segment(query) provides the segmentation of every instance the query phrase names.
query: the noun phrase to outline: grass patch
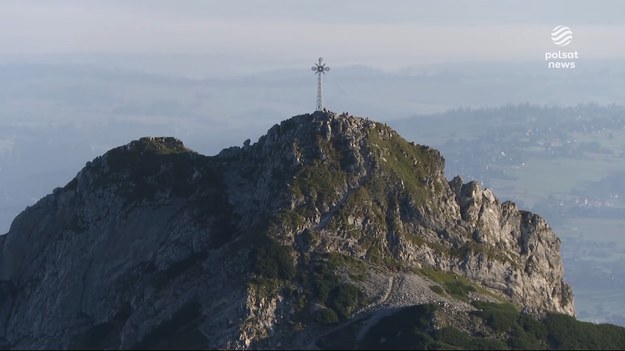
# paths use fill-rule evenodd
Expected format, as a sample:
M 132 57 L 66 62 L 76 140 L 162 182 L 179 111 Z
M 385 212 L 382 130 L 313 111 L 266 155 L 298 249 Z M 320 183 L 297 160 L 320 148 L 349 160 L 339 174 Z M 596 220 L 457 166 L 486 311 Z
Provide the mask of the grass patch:
M 464 301 L 468 301 L 469 292 L 476 292 L 477 290 L 475 286 L 467 279 L 450 272 L 428 268 L 424 268 L 420 270 L 421 274 L 442 285 L 443 288 L 446 293 L 459 299 Z
M 394 175 L 397 180 L 402 181 L 407 190 L 413 195 L 417 203 L 421 203 L 428 199 L 430 191 L 440 190 L 440 186 L 430 190 L 426 184 L 427 179 L 433 175 L 438 166 L 439 158 L 438 152 L 427 147 L 412 145 L 402 138 L 389 128 L 383 127 L 378 124 L 375 128 L 369 131 L 368 138 L 372 153 L 379 163 L 382 170 L 390 171 Z
M 453 327 L 446 327 L 439 330 L 434 333 L 434 339 L 437 341 L 436 345 L 436 349 L 457 349 L 480 350 L 500 350 L 508 348 L 505 342 L 502 341 L 495 338 L 477 337 L 472 336 L 465 332 L 459 330 Z
M 347 272 L 351 278 L 357 281 L 362 281 L 366 279 L 367 275 L 367 268 L 364 262 L 359 259 L 355 258 L 351 256 L 333 252 L 328 254 L 328 268 L 334 270 L 342 269 L 347 271 Z
M 605 324 L 599 325 L 577 321 L 573 317 L 556 314 L 548 314 L 542 321 L 532 316 L 518 312 L 513 305 L 479 302 L 474 302 L 475 306 L 482 310 L 470 312 L 476 318 L 482 319 L 492 332 L 477 332 L 472 335 L 467 332 L 451 326 L 436 328 L 433 321 L 438 309 L 437 305 L 420 305 L 404 308 L 382 319 L 378 323 L 371 327 L 360 341 L 355 338 L 357 334 L 347 326 L 334 332 L 321 340 L 320 344 L 321 348 L 364 349 L 492 349 L 500 350 L 507 349 L 625 349 L 625 328 Z
M 487 325 L 497 332 L 508 332 L 517 321 L 519 314 L 515 307 L 510 304 L 499 304 L 484 302 L 479 302 L 477 301 L 472 304 L 481 310 L 479 311 L 474 311 L 473 314 L 483 319 Z
M 578 321 L 570 316 L 559 314 L 549 314 L 541 321 L 530 315 L 519 313 L 514 306 L 507 304 L 498 304 L 482 302 L 473 302 L 475 306 L 482 310 L 471 313 L 485 320 L 483 321 L 496 332 L 506 337 L 508 346 L 514 349 L 605 349 L 625 349 L 625 328 L 607 324 L 596 324 Z
M 428 287 L 435 293 L 439 295 L 443 295 L 445 293 L 444 289 L 437 285 L 432 285 Z

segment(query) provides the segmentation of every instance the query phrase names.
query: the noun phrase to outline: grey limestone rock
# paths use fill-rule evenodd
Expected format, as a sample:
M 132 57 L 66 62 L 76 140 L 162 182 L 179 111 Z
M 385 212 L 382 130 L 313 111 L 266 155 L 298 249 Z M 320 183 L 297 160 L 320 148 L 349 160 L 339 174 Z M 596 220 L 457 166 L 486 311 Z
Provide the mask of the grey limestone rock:
M 365 279 L 357 280 L 349 265 L 340 266 L 335 274 L 363 290 L 363 308 L 370 312 L 389 304 L 393 296 L 416 296 L 413 300 L 423 302 L 437 295 L 429 291 L 400 293 L 393 279 L 388 262 L 407 269 L 438 268 L 466 278 L 531 312 L 553 311 L 574 315 L 571 288 L 564 282 L 559 240 L 541 217 L 518 209 L 511 201 L 501 204 L 489 189 L 482 189 L 476 181 L 465 184 L 458 176 L 448 183 L 444 176 L 444 160 L 437 150 L 406 142 L 394 130 L 373 121 L 342 114 L 316 112 L 291 118 L 273 127 L 255 143 L 229 148 L 212 157 L 195 154 L 174 138 L 143 138 L 113 150 L 87 164 L 72 181 L 25 210 L 14 221 L 8 234 L 0 238 L 0 348 L 194 348 L 312 347 L 315 339 L 315 323 L 298 321 L 293 316 L 307 314 L 306 300 L 312 311 L 320 310 L 305 276 L 310 268 L 335 256 L 364 269 Z M 274 242 L 285 258 L 277 263 L 295 268 L 269 280 L 255 263 L 267 242 Z M 400 282 L 422 282 L 425 278 L 402 278 Z

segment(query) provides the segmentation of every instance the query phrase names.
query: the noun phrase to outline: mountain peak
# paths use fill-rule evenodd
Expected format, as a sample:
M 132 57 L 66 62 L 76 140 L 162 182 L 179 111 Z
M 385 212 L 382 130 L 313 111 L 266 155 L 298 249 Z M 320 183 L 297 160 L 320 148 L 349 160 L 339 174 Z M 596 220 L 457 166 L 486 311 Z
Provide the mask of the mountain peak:
M 186 152 L 190 151 L 184 146 L 182 141 L 172 137 L 143 137 L 134 141 L 133 141 L 126 146 L 127 150 L 141 153 L 146 152 L 151 152 L 161 154 L 168 154 Z
M 541 217 L 520 210 L 511 202 L 500 203 L 491 190 L 458 178 L 448 182 L 444 176 L 444 160 L 438 151 L 406 141 L 386 125 L 345 113 L 317 112 L 290 118 L 274 126 L 254 144 L 228 148 L 212 158 L 195 154 L 174 138 L 143 138 L 112 150 L 90 162 L 71 183 L 22 213 L 14 222 L 8 235 L 0 241 L 0 275 L 8 289 L 0 288 L 0 335 L 10 347 L 68 347 L 133 348 L 188 347 L 312 347 L 323 339 L 329 324 L 349 325 L 351 318 L 371 318 L 405 306 L 440 304 L 438 327 L 453 327 L 477 334 L 465 322 L 481 302 L 505 303 L 529 313 L 574 313 L 571 289 L 564 281 L 558 239 Z M 33 319 L 45 327 L 32 331 Z

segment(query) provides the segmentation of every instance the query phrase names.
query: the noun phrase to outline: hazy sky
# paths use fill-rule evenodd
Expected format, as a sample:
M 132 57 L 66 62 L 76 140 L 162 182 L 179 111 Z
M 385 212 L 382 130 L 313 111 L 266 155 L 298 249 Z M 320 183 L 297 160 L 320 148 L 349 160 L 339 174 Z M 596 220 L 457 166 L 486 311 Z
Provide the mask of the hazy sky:
M 14 206 L 4 211 L 5 222 L 54 187 L 66 183 L 86 161 L 115 146 L 144 135 L 174 135 L 207 154 L 258 136 L 278 120 L 313 110 L 316 100 L 316 81 L 309 67 L 322 55 L 333 69 L 326 82 L 326 107 L 384 121 L 463 106 L 480 107 L 525 102 L 556 105 L 584 103 L 624 104 L 625 1 L 481 0 L 454 1 L 290 0 L 234 1 L 181 0 L 0 0 L 0 184 L 0 204 Z M 545 51 L 579 51 L 578 67 L 573 71 L 548 70 L 544 60 Z M 571 27 L 574 41 L 564 49 L 551 42 L 551 30 L 560 24 Z M 431 69 L 394 72 L 424 65 L 439 65 Z M 597 59 L 617 59 L 599 63 Z M 193 78 L 188 80 L 162 76 Z
M 563 49 L 550 42 L 550 30 L 559 24 L 570 26 L 574 34 L 573 42 L 565 50 L 579 50 L 581 59 L 612 58 L 625 58 L 625 1 L 440 1 L 297 1 L 281 0 L 245 1 L 172 1 L 154 0 L 132 1 L 121 0 L 97 1 L 4 1 L 0 2 L 0 62 L 49 60 L 80 62 L 126 63 L 141 68 L 162 67 L 167 71 L 193 72 L 188 65 L 203 65 L 202 75 L 217 75 L 221 72 L 248 73 L 281 68 L 294 68 L 324 55 L 334 66 L 357 64 L 392 70 L 424 64 L 461 61 L 524 61 L 541 60 L 545 51 Z

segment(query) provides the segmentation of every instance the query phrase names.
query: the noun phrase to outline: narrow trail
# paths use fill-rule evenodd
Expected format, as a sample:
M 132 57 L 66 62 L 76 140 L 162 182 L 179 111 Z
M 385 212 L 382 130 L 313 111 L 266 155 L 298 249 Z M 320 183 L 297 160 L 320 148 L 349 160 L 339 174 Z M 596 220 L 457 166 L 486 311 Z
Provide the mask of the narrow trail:
M 390 275 L 388 278 L 387 284 L 383 294 L 377 299 L 366 306 L 362 308 L 358 311 L 353 314 L 356 315 L 360 315 L 369 311 L 376 306 L 380 306 L 385 304 L 389 301 L 392 292 L 396 284 L 395 279 L 395 275 Z
M 395 276 L 393 275 L 392 274 L 389 278 L 389 283 L 388 281 L 387 289 L 380 302 L 379 301 L 379 305 L 386 304 L 388 301 L 394 288 L 395 288 Z
M 333 327 L 314 334 L 308 339 L 316 341 L 336 331 L 354 323 L 356 323 L 371 316 L 371 310 L 375 307 L 387 304 L 396 286 L 396 279 L 395 275 L 389 275 L 386 287 L 383 293 L 379 298 L 360 310 L 354 313 L 354 316 L 346 323 L 340 323 Z M 383 317 L 387 313 L 378 313 L 369 320 L 363 328 L 365 333 L 370 327 L 376 324 L 379 319 Z M 358 338 L 361 338 L 362 330 L 359 334 Z
M 362 316 L 369 315 L 367 312 L 371 310 L 375 306 L 380 306 L 387 305 L 390 299 L 391 295 L 397 284 L 395 275 L 390 275 L 388 281 L 388 283 L 385 291 L 380 300 L 371 304 L 364 309 Z M 372 326 L 376 325 L 380 319 L 394 312 L 393 307 L 388 309 L 383 309 L 373 313 L 371 316 L 362 327 L 357 336 L 357 340 L 361 340 L 366 334 Z

